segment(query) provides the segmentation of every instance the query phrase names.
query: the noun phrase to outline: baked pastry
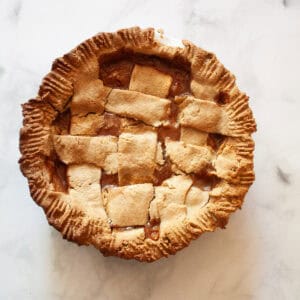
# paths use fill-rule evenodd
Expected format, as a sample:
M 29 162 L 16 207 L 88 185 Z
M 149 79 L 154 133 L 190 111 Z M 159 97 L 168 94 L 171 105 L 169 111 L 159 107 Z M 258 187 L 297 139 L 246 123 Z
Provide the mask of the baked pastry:
M 231 213 L 241 206 L 245 195 L 254 178 L 253 167 L 253 155 L 254 145 L 251 135 L 257 128 L 248 103 L 248 97 L 237 88 L 234 77 L 213 55 L 187 41 L 183 41 L 181 47 L 168 45 L 162 34 L 152 29 L 129 28 L 113 33 L 101 33 L 84 42 L 69 53 L 54 61 L 51 72 L 43 79 L 37 97 L 23 104 L 23 127 L 20 132 L 21 170 L 28 180 L 32 198 L 43 208 L 50 224 L 62 233 L 63 237 L 78 244 L 93 245 L 104 254 L 150 262 L 177 252 L 205 231 L 213 231 L 218 227 L 224 228 Z

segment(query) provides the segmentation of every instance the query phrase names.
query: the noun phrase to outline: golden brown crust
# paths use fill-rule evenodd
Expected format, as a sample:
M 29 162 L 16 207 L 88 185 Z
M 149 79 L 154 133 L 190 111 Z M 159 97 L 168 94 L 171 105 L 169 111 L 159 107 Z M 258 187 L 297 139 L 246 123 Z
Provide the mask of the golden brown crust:
M 162 124 L 167 117 L 170 109 L 170 101 L 166 99 L 162 99 L 154 96 L 144 94 L 139 92 L 122 90 L 120 89 L 113 89 L 107 99 L 107 104 L 106 102 L 105 109 L 110 112 L 117 114 L 121 116 L 133 118 L 138 119 L 148 124 L 156 127 Z
M 112 33 L 101 33 L 89 39 L 53 63 L 52 70 L 43 80 L 37 96 L 23 105 L 23 127 L 20 132 L 20 145 L 21 157 L 19 162 L 22 173 L 27 177 L 31 195 L 35 202 L 43 208 L 50 224 L 60 231 L 65 239 L 81 244 L 91 244 L 98 248 L 104 255 L 114 255 L 128 259 L 132 258 L 142 261 L 153 261 L 176 252 L 189 244 L 191 240 L 196 238 L 205 231 L 213 231 L 218 227 L 224 228 L 228 221 L 229 215 L 241 206 L 245 195 L 254 178 L 253 165 L 254 144 L 250 134 L 256 130 L 256 125 L 248 104 L 248 97 L 240 92 L 236 85 L 234 76 L 218 61 L 214 54 L 209 53 L 187 41 L 183 41 L 184 48 L 171 47 L 157 41 L 152 28 L 143 30 L 135 27 Z M 56 189 L 51 182 L 47 160 L 54 150 L 50 132 L 52 123 L 59 113 L 67 108 L 74 91 L 79 91 L 84 86 L 94 82 L 90 87 L 92 95 L 96 95 L 103 102 L 98 108 L 90 101 L 89 104 L 95 112 L 102 112 L 110 90 L 102 91 L 97 80 L 99 71 L 98 60 L 100 55 L 116 52 L 121 49 L 125 49 L 140 53 L 155 55 L 169 59 L 180 57 L 190 63 L 192 79 L 191 89 L 196 98 L 209 101 L 216 96 L 223 106 L 218 106 L 213 103 L 207 104 L 220 111 L 221 119 L 225 116 L 228 125 L 225 133 L 231 136 L 222 144 L 212 162 L 215 167 L 215 174 L 222 179 L 211 191 L 203 193 L 187 185 L 187 191 L 182 193 L 183 201 L 167 205 L 164 200 L 152 202 L 154 214 L 158 214 L 161 220 L 159 237 L 156 241 L 145 237 L 144 229 L 138 228 L 128 231 L 119 231 L 111 228 L 106 220 L 98 215 L 92 214 L 82 207 L 80 201 L 70 201 L 69 195 Z M 168 183 L 154 189 L 165 189 L 156 195 L 169 195 L 166 199 L 172 196 L 167 189 Z M 79 107 L 83 101 L 89 100 L 77 98 Z M 154 126 L 156 121 L 145 119 Z M 194 128 L 203 130 L 203 126 L 198 126 Z M 166 95 L 164 90 L 158 95 Z M 82 163 L 91 163 L 85 159 Z M 200 200 L 196 202 L 197 194 Z M 205 132 L 219 132 L 214 130 Z
M 157 70 L 153 68 L 145 66 L 135 65 L 132 72 L 129 88 L 129 90 L 137 91 L 155 96 L 164 98 L 168 96 L 169 91 L 172 81 L 172 77 Z M 151 82 L 151 85 L 147 84 L 147 82 Z

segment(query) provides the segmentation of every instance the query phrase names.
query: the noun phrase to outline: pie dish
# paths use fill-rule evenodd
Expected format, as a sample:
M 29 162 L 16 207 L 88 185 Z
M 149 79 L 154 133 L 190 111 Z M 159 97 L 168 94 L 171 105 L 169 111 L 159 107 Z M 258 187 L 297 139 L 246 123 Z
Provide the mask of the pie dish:
M 67 54 L 55 60 L 51 71 L 43 80 L 37 96 L 23 105 L 23 126 L 20 132 L 20 170 L 27 177 L 31 195 L 35 202 L 44 209 L 49 223 L 62 233 L 63 237 L 80 245 L 93 245 L 104 254 L 150 262 L 177 252 L 206 231 L 213 231 L 218 227 L 225 228 L 229 215 L 242 205 L 244 197 L 254 179 L 253 164 L 254 145 L 251 135 L 256 129 L 256 124 L 248 104 L 248 97 L 237 88 L 234 77 L 217 59 L 215 55 L 204 50 L 185 40 L 179 45 L 171 45 L 161 32 L 135 27 L 111 33 L 101 33 L 84 42 Z

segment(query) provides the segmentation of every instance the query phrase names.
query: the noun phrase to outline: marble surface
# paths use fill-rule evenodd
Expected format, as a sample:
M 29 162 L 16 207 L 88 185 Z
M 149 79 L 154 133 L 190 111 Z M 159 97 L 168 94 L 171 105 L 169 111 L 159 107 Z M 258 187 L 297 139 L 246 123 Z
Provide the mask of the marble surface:
M 300 162 L 299 155 L 300 137 L 297 130 L 300 126 L 300 75 L 300 0 L 256 0 L 252 1 L 232 0 L 215 1 L 176 0 L 118 1 L 0 0 L 0 187 L 0 299 L 191 299 L 300 299 L 300 179 Z M 237 76 L 238 86 L 249 94 L 258 125 L 258 131 L 255 135 L 256 146 L 255 157 L 256 181 L 247 196 L 243 209 L 233 215 L 226 230 L 218 230 L 212 234 L 206 234 L 175 256 L 150 264 L 104 257 L 92 247 L 79 247 L 62 239 L 56 231 L 49 227 L 42 211 L 30 198 L 26 182 L 18 170 L 18 133 L 21 123 L 20 104 L 36 94 L 41 79 L 48 71 L 54 58 L 59 57 L 85 39 L 101 31 L 110 31 L 134 25 L 151 26 L 164 29 L 166 33 L 174 37 L 190 39 L 199 45 L 216 53 L 220 60 Z

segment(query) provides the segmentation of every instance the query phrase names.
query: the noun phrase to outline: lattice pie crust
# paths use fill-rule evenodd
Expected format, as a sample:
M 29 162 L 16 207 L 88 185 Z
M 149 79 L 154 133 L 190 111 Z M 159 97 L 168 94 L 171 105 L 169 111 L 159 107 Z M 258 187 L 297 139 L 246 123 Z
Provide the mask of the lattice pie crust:
M 230 213 L 241 207 L 245 195 L 254 178 L 253 167 L 253 155 L 254 145 L 251 135 L 257 128 L 248 104 L 248 97 L 237 88 L 234 77 L 213 55 L 187 41 L 183 41 L 183 47 L 171 47 L 157 40 L 153 29 L 130 28 L 113 33 L 99 33 L 53 63 L 52 71 L 44 78 L 37 97 L 23 104 L 24 120 L 20 135 L 20 147 L 22 155 L 20 162 L 21 170 L 28 180 L 32 197 L 44 210 L 50 224 L 60 231 L 64 238 L 80 244 L 92 244 L 104 254 L 136 259 L 142 261 L 153 261 L 180 250 L 205 231 L 213 231 L 217 227 L 225 227 Z

